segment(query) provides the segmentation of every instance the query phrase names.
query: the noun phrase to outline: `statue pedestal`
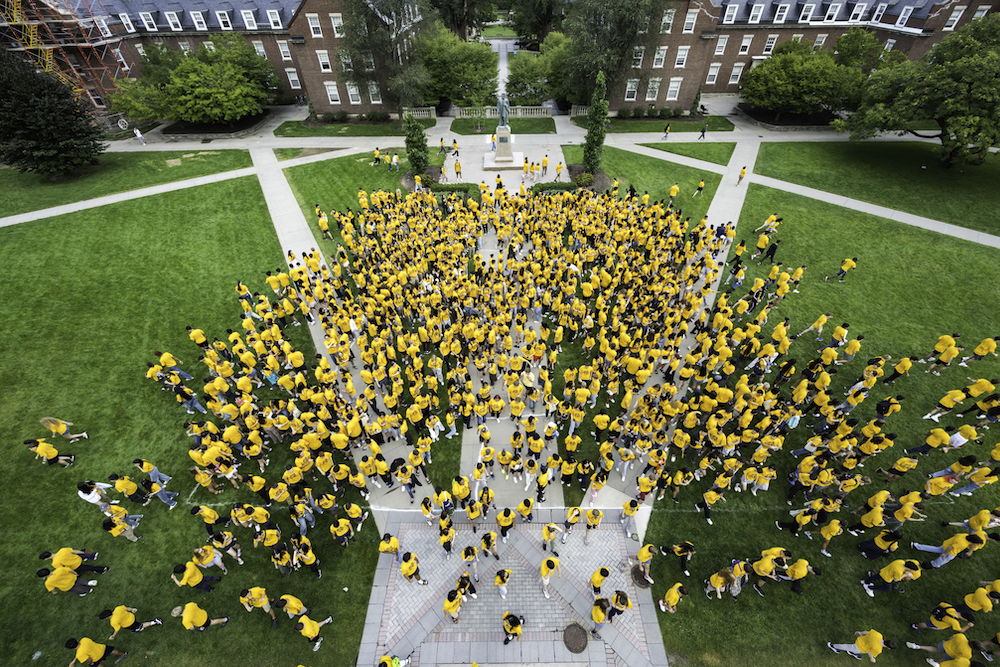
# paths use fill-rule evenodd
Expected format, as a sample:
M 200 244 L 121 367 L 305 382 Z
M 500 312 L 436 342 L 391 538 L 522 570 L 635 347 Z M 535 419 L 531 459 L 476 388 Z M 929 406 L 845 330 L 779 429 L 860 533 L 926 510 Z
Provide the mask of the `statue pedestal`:
M 523 170 L 523 152 L 513 152 L 512 147 L 512 139 L 509 126 L 501 126 L 496 129 L 497 143 L 497 148 L 495 152 L 489 150 L 484 157 L 484 171 L 515 170 Z
M 513 162 L 514 158 L 512 150 L 511 135 L 509 126 L 501 126 L 496 129 L 497 143 L 497 149 L 494 156 L 497 163 Z

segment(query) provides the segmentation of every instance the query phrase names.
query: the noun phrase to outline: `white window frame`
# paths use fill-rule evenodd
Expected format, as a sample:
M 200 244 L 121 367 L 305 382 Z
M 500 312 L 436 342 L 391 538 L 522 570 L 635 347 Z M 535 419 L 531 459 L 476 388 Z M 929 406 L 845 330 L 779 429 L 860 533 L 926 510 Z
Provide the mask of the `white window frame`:
M 794 41 L 802 42 L 804 38 L 804 34 L 793 34 L 792 39 Z
M 990 9 L 992 8 L 991 5 L 982 5 L 977 7 L 976 11 L 973 17 L 973 20 L 977 20 L 982 18 L 987 15 Z
M 267 15 L 269 23 L 271 29 L 279 30 L 283 28 L 283 26 L 279 10 L 267 10 Z
M 373 55 L 370 51 L 366 51 L 362 53 L 362 54 L 365 71 L 374 71 L 375 65 Z
M 884 13 L 888 7 L 888 3 L 880 3 L 876 8 L 871 19 L 871 22 L 880 22 L 883 17 Z
M 187 42 L 178 42 L 178 46 L 184 55 L 189 55 L 191 52 L 191 45 Z
M 684 34 L 693 34 L 694 32 L 699 10 L 689 10 L 686 14 L 685 20 L 682 32 Z
M 725 51 L 729 39 L 729 35 L 720 35 L 717 39 L 715 49 L 715 55 L 723 55 Z
M 828 7 L 827 13 L 824 18 L 824 22 L 834 22 L 839 14 L 841 9 L 842 5 L 838 3 L 831 3 Z
M 909 19 L 913 11 L 914 7 L 912 6 L 906 6 L 902 8 L 902 9 L 895 23 L 896 27 L 903 27 Z
M 266 59 L 266 52 L 262 41 L 256 40 L 252 42 L 252 45 L 258 55 L 259 56 Z
M 332 72 L 332 65 L 330 60 L 328 50 L 317 50 L 316 53 L 319 63 L 321 72 Z
M 892 39 L 887 39 L 887 40 L 884 46 L 884 52 L 888 52 L 892 50 L 896 42 L 896 40 Z
M 377 83 L 373 81 L 369 81 L 368 86 L 369 97 L 370 97 L 372 104 L 380 105 L 383 103 L 381 93 Z
M 660 69 L 664 66 L 668 48 L 667 46 L 659 46 L 655 52 L 652 67 L 655 69 Z
M 953 9 L 953 12 L 946 22 L 943 28 L 944 31 L 953 31 L 960 20 L 964 12 L 967 8 L 967 6 L 958 6 Z
M 729 85 L 734 85 L 739 83 L 743 71 L 745 67 L 745 63 L 734 63 L 733 69 L 729 78 Z
M 292 60 L 290 50 L 288 46 L 288 41 L 281 40 L 276 42 L 281 56 L 283 61 L 288 61 Z
M 338 55 L 344 72 L 353 72 L 353 63 L 349 53 L 343 51 L 339 51 Z
M 127 13 L 122 13 L 118 15 L 121 22 L 127 33 L 135 33 L 136 29 L 130 17 Z
M 135 43 L 134 46 L 136 53 L 141 57 L 145 57 L 145 52 L 144 47 L 143 45 L 139 43 Z
M 788 13 L 790 5 L 786 4 L 782 4 L 777 7 L 772 23 L 776 24 L 780 24 L 784 23 Z
M 349 81 L 345 84 L 348 92 L 349 100 L 350 104 L 354 105 L 358 105 L 362 102 L 360 91 L 355 83 Z
M 739 4 L 730 4 L 726 6 L 726 11 L 723 18 L 723 24 L 731 24 L 735 21 L 739 8 Z
M 818 34 L 814 42 L 813 49 L 818 50 L 824 46 L 828 36 L 827 34 Z
M 675 58 L 674 68 L 684 68 L 689 55 L 690 50 L 690 46 L 682 46 L 677 48 L 677 54 Z
M 207 31 L 207 23 L 205 19 L 203 11 L 189 11 L 189 15 L 196 30 L 201 31 Z
M 779 35 L 768 35 L 763 50 L 763 55 L 769 55 L 772 53 L 777 41 Z
M 626 83 L 626 87 L 624 96 L 624 100 L 628 102 L 635 101 L 637 100 L 639 79 L 628 79 Z
M 96 89 L 91 89 L 87 88 L 87 93 L 92 102 L 96 107 L 101 108 L 106 108 L 106 104 L 100 94 Z
M 331 13 L 329 15 L 335 39 L 344 37 L 343 16 L 339 13 Z
M 251 30 L 256 30 L 258 26 L 254 12 L 254 10 L 241 10 L 240 12 L 242 20 L 246 29 Z
M 213 52 L 216 50 L 214 44 L 215 43 L 211 40 L 205 40 L 207 41 L 203 42 L 202 46 L 208 50 L 208 51 Z
M 683 80 L 683 77 L 672 77 L 669 82 L 666 97 L 666 101 L 676 101 L 679 97 L 681 84 Z
M 228 11 L 224 10 L 220 10 L 215 12 L 218 21 L 222 30 L 227 31 L 233 31 L 233 25 L 229 15 Z
M 800 14 L 799 18 L 799 22 L 808 22 L 810 21 L 815 10 L 816 4 L 805 4 Z
M 329 104 L 341 105 L 341 100 L 338 86 L 336 81 L 325 81 L 324 84 L 328 98 Z
M 708 73 L 706 79 L 706 85 L 715 85 L 717 81 L 719 72 L 721 68 L 721 63 L 712 63 L 709 68 Z
M 158 30 L 155 20 L 151 12 L 140 12 L 139 16 L 146 30 L 150 32 L 157 32 Z
M 164 14 L 169 26 L 172 31 L 183 31 L 183 26 L 177 12 L 171 11 L 165 11 Z
M 120 63 L 122 69 L 127 73 L 131 68 L 127 62 L 122 52 L 120 47 L 113 49 L 113 54 L 118 62 Z
M 853 8 L 852 13 L 849 20 L 852 22 L 858 22 L 862 21 L 865 12 L 867 8 L 867 3 L 856 3 Z
M 307 21 L 310 29 L 311 36 L 314 38 L 323 38 L 322 26 L 318 14 L 306 14 Z
M 755 24 L 759 23 L 763 14 L 765 4 L 753 4 L 751 10 L 749 18 L 748 23 Z
M 645 46 L 636 46 L 633 48 L 632 63 L 632 69 L 641 69 L 644 58 Z
M 107 21 L 101 17 L 95 17 L 95 23 L 101 35 L 105 38 L 112 37 L 114 34 L 108 25 Z
M 285 68 L 285 73 L 290 85 L 290 89 L 295 90 L 301 89 L 301 82 L 298 76 L 297 72 L 295 68 Z
M 645 97 L 645 101 L 650 102 L 654 102 L 657 100 L 662 79 L 659 77 L 654 77 L 649 79 L 647 86 Z
M 664 11 L 663 17 L 661 19 L 660 34 L 668 34 L 671 32 L 676 13 L 675 9 L 669 9 Z
M 744 35 L 742 39 L 740 47 L 737 55 L 748 55 L 750 50 L 753 39 L 753 35 Z

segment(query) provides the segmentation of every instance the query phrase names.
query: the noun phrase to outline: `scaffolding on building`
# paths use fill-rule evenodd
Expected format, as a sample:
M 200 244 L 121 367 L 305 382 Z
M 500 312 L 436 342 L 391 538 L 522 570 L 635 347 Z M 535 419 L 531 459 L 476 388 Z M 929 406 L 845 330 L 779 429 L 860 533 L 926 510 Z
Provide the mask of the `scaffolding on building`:
M 0 18 L 0 33 L 6 37 L 6 50 L 24 53 L 39 70 L 49 73 L 70 87 L 77 97 L 87 93 L 88 100 L 97 111 L 104 111 L 106 95 L 116 89 L 115 78 L 128 75 L 130 68 L 121 49 L 121 39 L 110 27 L 110 17 L 100 0 L 3 0 L 3 9 Z

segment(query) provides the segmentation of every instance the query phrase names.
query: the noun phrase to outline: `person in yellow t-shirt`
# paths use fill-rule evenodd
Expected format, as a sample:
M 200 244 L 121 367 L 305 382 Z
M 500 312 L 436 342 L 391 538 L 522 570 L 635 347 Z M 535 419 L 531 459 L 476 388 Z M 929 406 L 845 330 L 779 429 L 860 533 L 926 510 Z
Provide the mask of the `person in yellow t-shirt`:
M 895 650 L 898 646 L 895 641 L 883 639 L 883 635 L 873 629 L 867 631 L 855 632 L 857 638 L 853 643 L 835 644 L 828 642 L 827 646 L 836 653 L 846 652 L 860 661 L 862 655 L 868 655 L 871 662 L 875 662 L 877 656 L 881 654 L 884 648 Z
M 229 616 L 210 620 L 207 612 L 199 607 L 196 602 L 190 602 L 185 605 L 175 607 L 171 612 L 171 616 L 175 618 L 181 618 L 183 627 L 188 630 L 205 631 L 208 627 L 217 625 L 221 627 L 225 627 L 231 617 Z
M 86 637 L 83 637 L 78 640 L 74 638 L 69 639 L 65 644 L 66 648 L 75 651 L 75 656 L 68 667 L 74 667 L 78 662 L 82 665 L 88 665 L 97 666 L 110 656 L 119 656 L 123 657 L 127 655 L 111 646 L 98 643 Z

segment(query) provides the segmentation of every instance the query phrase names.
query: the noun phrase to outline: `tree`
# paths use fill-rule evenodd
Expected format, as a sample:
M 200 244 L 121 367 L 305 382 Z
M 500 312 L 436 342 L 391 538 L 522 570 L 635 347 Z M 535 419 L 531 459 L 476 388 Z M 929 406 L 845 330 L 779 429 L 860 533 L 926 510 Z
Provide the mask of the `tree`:
M 470 28 L 480 31 L 484 28 L 486 23 L 491 22 L 495 19 L 495 6 L 492 0 L 430 0 L 431 6 L 437 11 L 445 25 L 460 37 L 461 41 L 467 41 Z
M 487 44 L 462 42 L 456 35 L 437 23 L 423 34 L 417 42 L 416 50 L 428 74 L 428 84 L 425 95 L 427 103 L 437 104 L 444 100 L 450 100 L 465 106 L 472 100 L 482 98 L 489 102 L 495 99 L 497 83 L 497 55 Z
M 277 79 L 273 66 L 236 34 L 220 34 L 213 38 L 213 49 L 203 45 L 195 54 L 185 55 L 179 51 L 172 51 L 162 44 L 149 44 L 142 60 L 142 76 L 136 79 L 121 79 L 117 82 L 119 91 L 111 96 L 114 109 L 136 120 L 162 118 L 212 124 L 233 123 L 245 117 L 260 114 L 269 96 L 277 87 Z
M 541 52 L 545 62 L 548 87 L 547 97 L 559 100 L 566 100 L 570 92 L 570 86 L 567 78 L 569 70 L 569 59 L 571 55 L 571 43 L 562 32 L 552 32 L 545 39 L 541 45 Z
M 51 176 L 68 174 L 79 168 L 93 163 L 107 147 L 101 142 L 102 132 L 94 124 L 88 110 L 73 94 L 70 88 L 50 75 L 39 71 L 13 52 L 3 51 L 0 55 L 0 119 L 0 162 L 24 172 L 34 171 Z
M 508 60 L 509 72 L 506 84 L 506 91 L 511 103 L 515 105 L 540 105 L 548 96 L 548 69 L 546 57 L 528 52 L 521 52 L 517 56 L 513 56 Z
M 414 175 L 424 174 L 429 162 L 429 154 L 426 136 L 423 126 L 409 113 L 404 116 L 403 123 L 403 129 L 405 136 L 405 143 L 407 155 Z
M 906 61 L 905 55 L 898 51 L 888 51 L 876 40 L 874 32 L 857 27 L 852 27 L 837 40 L 834 51 L 837 64 L 859 70 L 866 77 L 870 75 L 872 71 L 888 66 L 892 66 Z
M 511 24 L 513 29 L 520 38 L 524 41 L 536 40 L 541 43 L 552 32 L 560 30 L 565 7 L 569 4 L 567 0 L 511 0 L 511 10 L 513 17 Z
M 599 70 L 595 80 L 591 102 L 588 112 L 588 129 L 584 147 L 583 166 L 586 171 L 593 174 L 599 169 L 602 161 L 603 146 L 606 133 L 606 124 L 609 106 L 606 97 L 607 88 L 604 72 Z
M 789 40 L 775 49 L 772 57 L 760 63 L 744 76 L 741 86 L 741 95 L 745 103 L 753 108 L 775 111 L 778 118 L 782 112 L 809 114 L 842 109 L 850 92 L 861 85 L 861 76 L 859 71 L 838 65 L 828 51 L 813 51 L 796 40 Z
M 409 0 L 346 0 L 345 16 L 350 16 L 344 25 L 344 35 L 340 52 L 347 77 L 362 90 L 381 95 L 384 104 L 400 113 L 404 107 L 422 105 L 429 82 L 427 71 L 412 44 L 432 23 L 424 17 L 419 4 Z
M 945 168 L 957 164 L 982 164 L 989 154 L 990 147 L 1000 144 L 1000 16 L 991 14 L 967 25 L 940 41 L 921 60 L 875 71 L 867 81 L 858 110 L 846 120 L 834 123 L 839 130 L 849 130 L 853 140 L 870 138 L 883 131 L 894 131 L 901 135 L 907 133 L 941 140 L 940 162 Z M 938 124 L 939 132 L 931 134 L 905 129 L 909 122 L 931 120 Z
M 574 103 L 584 103 L 591 95 L 592 72 L 603 71 L 612 85 L 613 94 L 624 87 L 635 46 L 645 46 L 648 53 L 654 50 L 659 41 L 659 24 L 669 0 L 574 0 L 563 24 L 564 30 L 571 42 L 565 77 L 569 89 L 567 98 Z

